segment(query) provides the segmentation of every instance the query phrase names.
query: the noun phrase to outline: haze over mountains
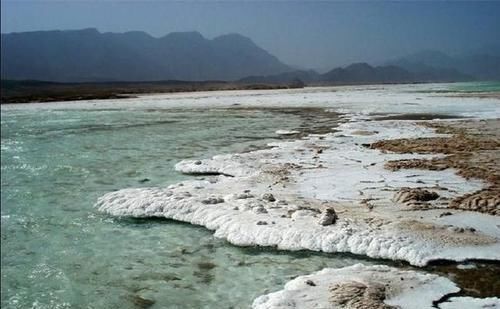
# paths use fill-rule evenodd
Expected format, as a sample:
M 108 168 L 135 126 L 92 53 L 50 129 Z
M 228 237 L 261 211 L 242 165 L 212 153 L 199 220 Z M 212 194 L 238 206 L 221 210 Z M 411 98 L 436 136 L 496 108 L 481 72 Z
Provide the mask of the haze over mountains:
M 259 47 L 246 37 L 236 34 L 222 35 L 210 41 L 197 32 L 171 33 L 159 38 L 155 38 L 143 32 L 111 33 L 99 33 L 95 28 L 71 31 L 46 31 L 3 34 L 1 38 L 2 79 L 30 79 L 65 82 L 106 81 L 146 81 L 174 79 L 179 80 L 234 80 L 250 75 L 259 75 L 279 73 L 291 70 L 289 66 L 282 63 L 275 57 Z
M 437 69 L 452 70 L 456 70 L 482 80 L 496 80 L 500 79 L 500 49 L 492 49 L 488 50 L 480 50 L 475 52 L 453 57 L 439 51 L 431 50 L 423 51 L 401 58 L 387 62 L 388 64 L 398 66 L 412 72 L 424 72 L 432 68 Z
M 389 83 L 408 82 L 485 80 L 500 79 L 500 52 L 486 52 L 454 57 L 435 51 L 427 51 L 389 61 L 383 65 L 374 67 L 366 63 L 357 63 L 341 68 L 335 68 L 323 75 L 314 71 L 295 70 L 257 45 L 250 39 L 238 34 L 223 35 L 210 40 L 205 38 L 197 32 L 183 32 L 171 33 L 157 39 L 144 32 L 101 33 L 94 29 L 65 31 L 43 31 L 1 34 L 1 79 L 26 80 L 38 80 L 62 82 L 138 81 L 177 80 L 193 81 L 210 80 L 238 81 L 252 83 L 287 83 L 300 80 L 308 84 Z

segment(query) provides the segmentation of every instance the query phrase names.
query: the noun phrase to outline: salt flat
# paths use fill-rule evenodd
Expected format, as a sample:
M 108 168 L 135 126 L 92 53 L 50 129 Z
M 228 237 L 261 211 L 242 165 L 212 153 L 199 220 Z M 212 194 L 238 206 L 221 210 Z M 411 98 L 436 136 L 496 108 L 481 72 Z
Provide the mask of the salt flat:
M 497 216 L 447 208 L 451 200 L 486 187 L 485 181 L 461 178 L 454 169 L 436 170 L 402 170 L 394 172 L 383 167 L 388 161 L 408 159 L 429 159 L 440 155 L 387 153 L 366 146 L 380 140 L 446 136 L 414 121 L 402 120 L 373 121 L 375 115 L 419 112 L 417 113 L 443 114 L 481 119 L 500 118 L 500 105 L 498 99 L 452 98 L 430 93 L 417 92 L 420 86 L 400 86 L 345 87 L 251 93 L 246 92 L 199 94 L 179 94 L 166 97 L 160 95 L 147 97 L 156 107 L 173 108 L 183 104 L 201 107 L 228 107 L 238 103 L 237 108 L 254 107 L 274 107 L 319 106 L 343 115 L 344 122 L 334 132 L 325 134 L 312 134 L 302 138 L 271 144 L 272 148 L 245 153 L 215 156 L 211 159 L 180 161 L 175 168 L 182 173 L 196 175 L 196 179 L 186 181 L 164 188 L 125 189 L 109 193 L 99 199 L 96 206 L 100 211 L 116 216 L 137 217 L 163 217 L 203 226 L 214 231 L 214 235 L 240 246 L 271 246 L 283 250 L 310 250 L 328 252 L 347 252 L 375 258 L 403 260 L 417 266 L 423 266 L 435 260 L 465 261 L 471 259 L 500 261 L 500 230 Z M 405 202 L 405 190 L 410 191 L 416 188 L 437 196 L 424 202 Z M 462 298 L 453 300 L 459 305 L 471 300 Z M 456 290 L 452 288 L 442 292 L 443 296 Z M 326 295 L 312 296 L 317 301 Z M 407 301 L 403 308 L 410 308 Z M 430 303 L 441 298 L 436 296 Z M 264 308 L 280 307 L 272 305 Z
M 476 214 L 468 220 L 453 220 L 453 214 L 461 211 L 451 210 L 439 204 L 455 197 L 478 190 L 485 184 L 478 181 L 468 181 L 449 170 L 441 171 L 408 170 L 392 172 L 384 168 L 383 163 L 388 160 L 412 158 L 416 155 L 384 154 L 377 150 L 365 148 L 362 144 L 380 139 L 376 135 L 353 135 L 349 133 L 361 128 L 375 132 L 389 132 L 382 137 L 435 136 L 431 129 L 419 127 L 409 122 L 388 121 L 383 122 L 363 121 L 340 126 L 340 132 L 288 142 L 276 143 L 273 148 L 241 154 L 217 156 L 208 160 L 181 161 L 176 167 L 181 173 L 209 175 L 210 179 L 187 181 L 165 188 L 126 189 L 110 193 L 99 199 L 97 208 L 112 215 L 140 217 L 164 217 L 204 226 L 215 231 L 215 236 L 224 238 L 236 245 L 249 246 L 274 246 L 284 250 L 297 250 L 304 249 L 327 252 L 348 252 L 376 258 L 403 260 L 422 266 L 433 260 L 500 259 L 500 229 L 496 226 L 498 218 L 487 214 Z M 409 210 L 399 203 L 393 201 L 393 197 L 401 187 L 433 187 L 437 185 L 442 198 L 431 202 L 437 207 L 427 210 Z M 339 217 L 335 224 L 324 226 L 316 223 L 327 208 L 333 208 Z M 453 213 L 441 224 L 441 215 L 445 210 Z M 372 206 L 363 205 L 368 198 Z M 459 228 L 464 229 L 462 233 L 455 232 Z M 272 194 L 272 200 L 265 197 Z

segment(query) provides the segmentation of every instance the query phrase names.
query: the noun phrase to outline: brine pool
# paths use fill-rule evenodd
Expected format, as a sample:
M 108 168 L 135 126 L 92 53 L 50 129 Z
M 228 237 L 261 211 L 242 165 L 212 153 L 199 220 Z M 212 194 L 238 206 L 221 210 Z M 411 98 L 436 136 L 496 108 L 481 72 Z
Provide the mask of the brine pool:
M 370 108 L 374 112 L 420 111 L 443 112 L 458 104 L 457 99 L 421 98 L 424 93 L 408 91 L 408 85 L 400 91 L 385 87 L 325 91 L 320 89 L 284 92 L 263 92 L 250 96 L 244 92 L 210 95 L 207 102 L 222 105 L 215 108 L 194 109 L 196 100 L 203 100 L 203 94 L 187 94 L 146 97 L 137 101 L 125 100 L 117 105 L 112 101 L 103 101 L 85 109 L 74 103 L 59 103 L 50 108 L 40 107 L 1 108 L 1 308 L 248 308 L 256 296 L 280 289 L 292 278 L 327 267 L 341 267 L 358 263 L 379 264 L 388 262 L 343 254 L 322 254 L 307 252 L 282 252 L 270 249 L 236 247 L 213 237 L 212 233 L 204 228 L 167 220 L 138 220 L 110 218 L 99 213 L 92 207 L 99 196 L 111 191 L 130 187 L 165 186 L 189 178 L 174 171 L 173 165 L 183 159 L 206 158 L 218 154 L 254 150 L 280 138 L 274 132 L 279 129 L 324 133 L 334 127 L 339 120 L 336 114 L 319 109 L 273 109 L 230 107 L 235 101 L 247 106 L 266 104 L 266 100 L 296 106 L 302 104 L 318 105 L 333 104 L 341 110 Z M 469 99 L 462 99 L 459 111 L 464 114 L 480 112 L 499 114 L 498 101 Z M 493 270 L 479 271 L 470 286 L 477 291 L 477 283 L 486 278 L 485 286 L 491 286 L 500 268 L 495 266 Z M 157 108 L 169 99 L 172 105 L 187 105 L 174 108 Z M 452 278 L 456 268 L 452 267 L 439 271 Z M 472 281 L 462 274 L 463 282 Z
M 195 110 L 28 110 L 2 110 L 1 131 L 1 253 L 2 265 L 1 280 L 2 308 L 247 308 L 258 295 L 280 288 L 293 277 L 327 267 L 340 267 L 363 261 L 347 255 L 326 255 L 307 253 L 292 254 L 254 248 L 238 248 L 213 237 L 211 232 L 203 228 L 166 220 L 139 220 L 110 218 L 97 213 L 93 206 L 97 198 L 107 192 L 127 187 L 164 186 L 188 178 L 174 171 L 173 165 L 182 159 L 206 157 L 222 153 L 239 152 L 260 147 L 277 138 L 275 129 L 294 129 L 302 126 L 305 118 L 299 113 L 282 113 L 272 110 L 233 109 Z M 332 127 L 337 119 L 332 115 Z

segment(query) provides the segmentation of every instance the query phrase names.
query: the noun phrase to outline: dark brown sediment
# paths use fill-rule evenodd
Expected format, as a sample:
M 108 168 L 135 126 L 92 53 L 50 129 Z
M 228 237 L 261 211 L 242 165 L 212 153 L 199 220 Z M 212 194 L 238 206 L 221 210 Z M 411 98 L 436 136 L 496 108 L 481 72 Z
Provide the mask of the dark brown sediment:
M 106 82 L 84 83 L 61 83 L 38 81 L 27 81 L 1 80 L 1 98 L 0 102 L 3 104 L 22 103 L 37 103 L 61 101 L 96 100 L 133 98 L 141 94 L 167 93 L 188 92 L 234 90 L 264 90 L 298 88 L 294 85 L 280 84 L 255 84 L 215 81 L 162 81 L 140 82 Z
M 482 212 L 494 215 L 500 215 L 500 163 L 500 119 L 478 120 L 446 122 L 423 122 L 419 124 L 435 129 L 437 133 L 447 134 L 451 136 L 408 139 L 383 140 L 373 143 L 368 147 L 386 152 L 432 154 L 443 154 L 447 156 L 428 159 L 413 159 L 389 161 L 384 165 L 389 170 L 410 169 L 442 170 L 452 168 L 457 169 L 457 174 L 467 179 L 479 179 L 484 181 L 489 185 L 485 188 L 453 199 L 448 206 L 450 208 Z

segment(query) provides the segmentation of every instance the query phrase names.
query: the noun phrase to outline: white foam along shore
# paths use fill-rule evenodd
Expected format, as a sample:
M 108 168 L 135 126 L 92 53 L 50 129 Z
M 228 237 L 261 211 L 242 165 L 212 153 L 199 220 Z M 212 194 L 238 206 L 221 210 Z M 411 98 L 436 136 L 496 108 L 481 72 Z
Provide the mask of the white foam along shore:
M 248 153 L 217 156 L 211 159 L 180 162 L 176 168 L 182 173 L 203 175 L 165 188 L 123 189 L 100 197 L 96 205 L 100 211 L 116 216 L 168 218 L 203 226 L 215 232 L 215 236 L 226 239 L 233 244 L 243 246 L 272 246 L 282 250 L 310 250 L 328 252 L 347 252 L 383 259 L 404 260 L 414 265 L 423 266 L 433 260 L 443 259 L 457 261 L 473 259 L 500 260 L 500 230 L 497 216 L 445 209 L 448 199 L 482 188 L 485 184 L 478 181 L 468 181 L 456 175 L 453 170 L 436 171 L 408 170 L 393 172 L 384 169 L 383 164 L 388 160 L 404 159 L 429 156 L 410 154 L 390 154 L 367 148 L 361 145 L 383 139 L 437 136 L 431 129 L 420 126 L 410 121 L 369 121 L 352 117 L 352 121 L 342 124 L 336 133 L 310 136 L 299 140 L 275 143 L 273 148 Z M 401 187 L 424 187 L 439 194 L 439 198 L 429 202 L 434 208 L 429 210 L 414 209 L 393 199 Z M 325 214 L 333 208 L 338 218 L 323 226 Z M 441 216 L 445 211 L 449 215 Z
M 455 284 L 448 279 L 435 275 L 412 271 L 399 270 L 391 267 L 378 265 L 372 266 L 365 266 L 360 263 L 352 266 L 336 269 L 327 268 L 312 274 L 298 277 L 286 283 L 283 290 L 258 297 L 251 306 L 256 309 L 315 308 L 319 309 L 350 308 L 368 308 L 379 309 L 402 308 L 408 309 L 443 308 L 461 308 L 465 309 L 480 308 L 500 308 L 500 298 L 491 298 L 453 297 L 445 301 L 445 297 L 460 290 Z

